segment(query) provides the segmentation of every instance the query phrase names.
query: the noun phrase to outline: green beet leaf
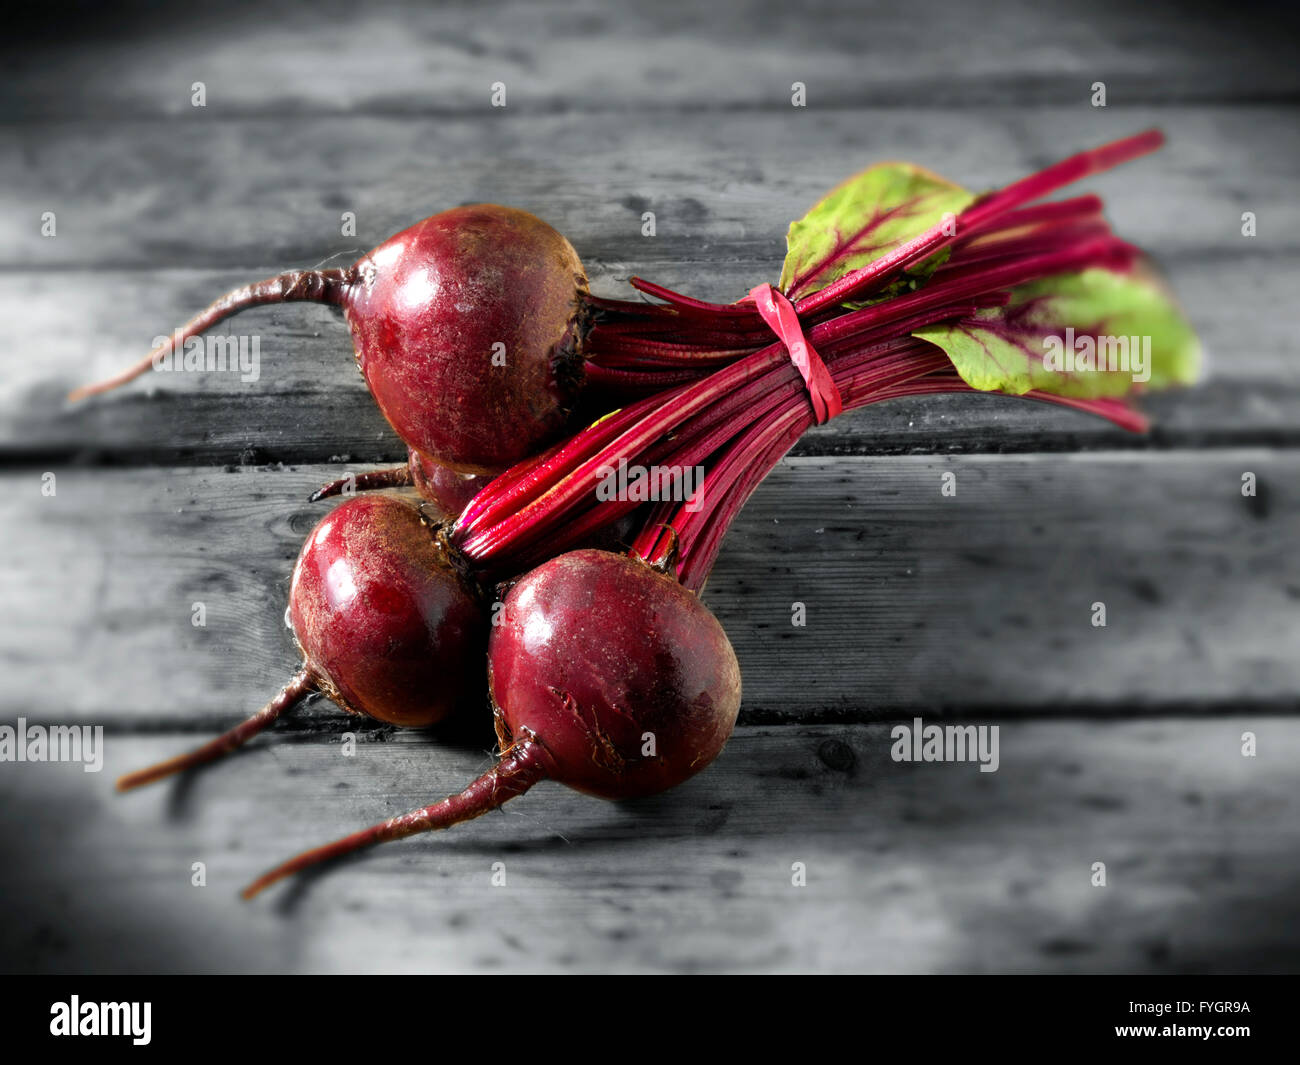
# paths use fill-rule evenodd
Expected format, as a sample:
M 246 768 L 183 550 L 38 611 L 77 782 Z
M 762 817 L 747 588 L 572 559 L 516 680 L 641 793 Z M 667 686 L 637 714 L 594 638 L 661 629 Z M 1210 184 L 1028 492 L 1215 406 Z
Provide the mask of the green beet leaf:
M 786 254 L 779 287 L 792 300 L 799 299 L 872 262 L 900 244 L 941 223 L 947 212 L 955 216 L 976 198 L 974 194 L 922 168 L 906 163 L 885 163 L 871 167 L 833 189 L 801 219 L 789 225 Z
M 1202 360 L 1199 340 L 1177 306 L 1154 277 L 1140 270 L 1123 271 L 1095 268 L 1078 273 L 1046 278 L 1014 289 L 1010 305 L 980 311 L 964 318 L 918 330 L 914 335 L 938 345 L 949 357 L 963 380 L 974 389 L 1020 394 L 1037 390 L 1064 397 L 1091 398 L 1120 396 L 1138 388 L 1153 389 L 1194 382 Z

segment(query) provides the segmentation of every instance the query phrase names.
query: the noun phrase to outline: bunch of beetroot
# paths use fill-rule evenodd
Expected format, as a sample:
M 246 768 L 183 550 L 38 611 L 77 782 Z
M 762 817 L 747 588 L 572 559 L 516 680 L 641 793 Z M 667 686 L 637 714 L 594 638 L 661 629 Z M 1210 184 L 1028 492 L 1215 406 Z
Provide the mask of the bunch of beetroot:
M 741 687 L 737 660 L 722 627 L 698 599 L 728 528 L 759 483 L 808 427 L 831 414 L 899 397 L 952 392 L 1016 395 L 1090 412 L 1136 432 L 1146 424 L 1128 402 L 1136 376 L 1152 388 L 1194 380 L 1199 353 L 1194 335 L 1134 248 L 1112 235 L 1095 197 L 1038 202 L 1067 184 L 1152 150 L 1162 141 L 1154 131 L 1080 154 L 996 192 L 976 196 L 914 166 L 877 166 L 838 187 L 792 227 L 778 293 L 762 289 L 733 304 L 704 303 L 635 279 L 647 302 L 592 297 L 580 262 L 565 238 L 526 212 L 489 205 L 459 208 L 419 222 L 346 269 L 290 273 L 228 293 L 132 370 L 83 394 L 119 385 L 228 314 L 260 303 L 315 299 L 343 307 L 366 384 L 411 453 L 407 465 L 328 484 L 312 498 L 349 494 L 310 534 L 294 568 L 289 615 L 304 659 L 286 687 L 253 717 L 200 749 L 119 780 L 125 790 L 217 758 L 250 739 L 309 693 L 322 693 L 347 710 L 401 726 L 432 725 L 460 708 L 491 707 L 501 748 L 496 765 L 458 794 L 294 859 L 250 885 L 246 897 L 291 873 L 366 845 L 455 824 L 494 809 L 545 777 L 607 799 L 656 793 L 687 779 L 715 759 L 737 721 Z M 635 470 L 641 479 L 702 468 L 695 492 L 607 491 L 613 470 Z M 1115 337 L 1150 337 L 1150 360 L 1139 375 L 1116 354 Z M 424 504 L 396 495 L 352 495 L 353 488 L 417 487 Z M 787 325 L 774 333 L 773 307 Z

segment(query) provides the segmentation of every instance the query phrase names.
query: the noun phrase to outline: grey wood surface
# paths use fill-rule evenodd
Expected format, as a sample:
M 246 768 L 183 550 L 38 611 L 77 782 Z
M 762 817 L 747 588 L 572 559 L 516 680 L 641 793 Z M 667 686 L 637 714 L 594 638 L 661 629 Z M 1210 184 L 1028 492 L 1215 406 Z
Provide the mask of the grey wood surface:
M 746 721 L 868 720 L 928 707 L 964 714 L 1184 713 L 1296 707 L 1300 669 L 1294 650 L 1300 635 L 1300 564 L 1293 547 L 1300 510 L 1300 457 L 1291 451 L 1207 451 L 996 456 L 789 458 L 760 488 L 732 533 L 705 593 L 742 659 Z M 15 473 L 0 481 L 0 512 L 12 535 L 0 562 L 0 582 L 19 609 L 0 617 L 0 641 L 11 662 L 3 698 L 35 719 L 163 723 L 210 730 L 266 701 L 296 663 L 290 634 L 282 622 L 293 558 L 326 507 L 303 502 L 337 468 L 306 466 L 273 470 L 194 469 L 74 470 L 60 476 L 56 498 L 42 497 L 38 472 Z M 1106 603 L 1107 627 L 1092 626 L 1092 603 Z M 1259 495 L 1241 496 L 1244 472 L 1255 474 Z M 943 473 L 956 477 L 956 497 L 941 496 Z M 204 604 L 206 627 L 190 624 L 194 603 Z M 795 602 L 806 607 L 806 627 L 791 625 Z
M 250 385 L 226 374 L 155 375 L 108 401 L 65 409 L 68 388 L 113 372 L 227 288 L 293 266 L 352 261 L 365 248 L 440 206 L 480 198 L 536 210 L 575 242 L 598 294 L 627 295 L 626 278 L 637 273 L 710 299 L 730 300 L 779 272 L 787 223 L 845 176 L 883 158 L 911 158 L 976 189 L 1005 183 L 1080 146 L 1153 125 L 1164 127 L 1171 143 L 1160 154 L 1086 184 L 1105 196 L 1116 229 L 1155 255 L 1205 339 L 1210 379 L 1194 394 L 1151 398 L 1161 444 L 1191 446 L 1290 441 L 1300 420 L 1300 312 L 1290 297 L 1300 280 L 1300 208 L 1291 194 L 1300 130 L 1289 107 L 1124 108 L 1120 113 L 1077 105 L 1034 109 L 999 107 L 979 114 L 915 108 L 727 115 L 686 113 L 571 117 L 523 114 L 428 119 L 383 117 L 169 123 L 122 122 L 112 137 L 90 138 L 88 122 L 23 125 L 0 160 L 0 223 L 11 262 L 44 267 L 0 272 L 0 344 L 16 353 L 42 337 L 40 359 L 19 360 L 0 386 L 0 445 L 12 452 L 68 457 L 105 448 L 127 461 L 323 461 L 341 453 L 370 460 L 396 459 L 402 450 L 370 400 L 353 364 L 346 329 L 328 309 L 299 305 L 249 311 L 219 328 L 261 338 L 260 380 Z M 809 437 L 816 451 L 982 450 L 1133 446 L 1125 434 L 1085 417 L 1007 401 L 941 397 L 851 415 Z M 58 237 L 44 239 L 34 218 L 57 205 Z M 402 159 L 402 172 L 376 182 L 375 159 Z M 357 213 L 357 237 L 339 237 L 342 211 Z M 657 236 L 640 237 L 642 210 L 656 211 Z M 282 181 L 285 158 L 319 160 Z M 1242 211 L 1257 213 L 1259 234 L 1241 237 Z M 965 417 L 974 402 L 993 404 L 994 414 Z
M 42 831 L 6 836 L 7 918 L 0 939 L 10 965 L 39 970 L 143 971 L 608 972 L 716 971 L 765 972 L 1189 972 L 1292 971 L 1300 943 L 1300 895 L 1293 856 L 1300 845 L 1300 805 L 1294 783 L 1300 733 L 1294 718 L 1261 717 L 1108 722 L 1018 721 L 1002 726 L 999 771 L 982 775 L 973 765 L 902 764 L 889 759 L 889 724 L 739 729 L 716 764 L 672 793 L 629 804 L 600 803 L 549 783 L 494 814 L 444 834 L 403 840 L 249 906 L 237 900 L 237 888 L 291 851 L 439 797 L 488 765 L 487 746 L 454 748 L 408 732 L 344 755 L 336 737 L 305 737 L 255 747 L 183 785 L 106 800 L 107 777 L 175 750 L 193 734 L 113 735 L 102 775 L 68 765 L 11 767 L 0 779 L 6 818 L 38 822 Z M 1240 755 L 1245 730 L 1259 738 L 1258 758 Z M 207 887 L 191 885 L 193 862 L 205 863 Z M 1107 886 L 1092 887 L 1093 863 L 1105 862 Z M 795 862 L 805 864 L 807 886 L 792 886 Z M 504 863 L 505 885 L 492 886 L 493 864 Z
M 219 15 L 118 12 L 0 46 L 0 581 L 0 719 L 103 724 L 108 734 L 106 770 L 1 763 L 0 966 L 15 971 L 1284 971 L 1298 964 L 1296 802 L 1300 359 L 1299 75 L 1279 42 L 1294 38 L 1294 13 L 1266 20 L 1183 4 L 631 5 L 224 5 Z M 1093 182 L 1119 232 L 1152 251 L 1206 342 L 1211 364 L 1202 386 L 1146 401 L 1157 431 L 1134 439 L 1077 415 L 1004 399 L 953 396 L 865 410 L 812 432 L 761 489 L 734 530 L 706 593 L 743 660 L 742 726 L 718 763 L 674 793 L 634 804 L 604 804 L 548 784 L 498 814 L 444 835 L 407 841 L 247 907 L 234 889 L 287 852 L 444 794 L 486 765 L 491 738 L 479 721 L 424 735 L 358 725 L 318 702 L 223 766 L 134 796 L 112 795 L 113 775 L 185 747 L 260 704 L 294 665 L 282 614 L 293 556 L 324 508 L 302 500 L 322 479 L 402 455 L 355 373 L 344 327 L 328 310 L 298 305 L 246 313 L 229 330 L 262 338 L 261 379 L 161 374 L 75 410 L 61 403 L 67 388 L 118 367 L 229 285 L 297 266 L 344 261 L 425 214 L 464 201 L 495 200 L 534 210 L 572 239 L 599 293 L 621 294 L 634 273 L 709 299 L 731 299 L 778 272 L 786 225 L 835 182 L 882 158 L 908 158 L 976 189 L 1001 184 L 1071 151 L 1156 124 L 1170 137 L 1164 152 Z M 889 728 L 916 715 L 1001 724 L 1000 771 L 891 761 Z M 794 80 L 808 83 L 808 108 L 789 106 Z M 351 726 L 363 742 L 345 759 L 338 738 Z M 487 105 L 492 82 L 506 82 L 508 107 Z M 1089 106 L 1092 82 L 1107 82 L 1108 107 Z M 207 82 L 208 107 L 189 106 L 193 81 Z M 357 212 L 357 237 L 340 237 L 341 212 Z M 1241 237 L 1241 212 L 1257 213 L 1258 237 Z M 207 863 L 208 887 L 191 887 L 191 862 Z M 957 497 L 940 497 L 941 473 L 957 473 Z M 808 887 L 790 886 L 794 861 L 808 863 Z M 490 887 L 492 862 L 506 862 L 508 886 Z M 1107 603 L 1107 628 L 1089 624 L 1092 602 Z M 639 236 L 644 210 L 656 212 L 658 236 Z M 790 626 L 792 602 L 807 604 L 808 627 Z M 42 212 L 56 212 L 58 236 L 41 237 Z M 1089 883 L 1095 861 L 1107 862 L 1107 887 Z

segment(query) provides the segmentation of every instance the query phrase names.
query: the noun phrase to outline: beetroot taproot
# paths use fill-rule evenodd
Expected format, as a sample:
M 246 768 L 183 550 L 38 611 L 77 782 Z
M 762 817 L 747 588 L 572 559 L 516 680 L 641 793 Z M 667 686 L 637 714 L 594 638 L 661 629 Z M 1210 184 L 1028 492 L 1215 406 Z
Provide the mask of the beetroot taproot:
M 486 644 L 487 615 L 474 583 L 460 572 L 437 535 L 413 504 L 388 494 L 353 498 L 341 504 L 314 528 L 300 552 L 291 583 L 289 617 L 304 660 L 288 685 L 257 714 L 199 749 L 119 779 L 118 790 L 127 790 L 216 759 L 242 745 L 311 693 L 323 694 L 348 711 L 400 726 L 421 727 L 439 723 L 460 705 L 482 695 L 481 657 Z
M 286 876 L 374 844 L 447 827 L 481 816 L 547 778 L 609 800 L 663 792 L 700 771 L 716 758 L 734 728 L 741 699 L 741 678 L 735 654 L 720 624 L 694 594 L 640 558 L 584 549 L 556 557 L 523 577 L 510 589 L 489 643 L 489 681 L 502 748 L 498 763 L 459 793 L 293 858 L 252 883 L 243 893 L 247 899 Z
M 386 240 L 351 267 L 291 272 L 233 290 L 191 320 L 139 363 L 112 379 L 74 391 L 72 400 L 107 391 L 149 370 L 179 345 L 234 313 L 258 305 L 296 301 L 320 302 L 341 307 L 351 330 L 357 363 L 384 416 L 409 446 L 462 473 L 497 471 L 532 453 L 560 433 L 583 380 L 581 342 L 587 278 L 576 252 L 561 234 L 529 212 L 488 203 L 456 208 L 431 216 Z

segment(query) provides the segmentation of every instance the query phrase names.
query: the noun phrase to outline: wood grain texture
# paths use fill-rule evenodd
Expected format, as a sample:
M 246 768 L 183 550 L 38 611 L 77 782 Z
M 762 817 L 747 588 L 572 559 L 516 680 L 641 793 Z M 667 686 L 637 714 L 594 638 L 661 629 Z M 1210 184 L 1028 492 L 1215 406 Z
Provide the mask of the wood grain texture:
M 1004 713 L 1234 711 L 1264 705 L 1294 707 L 1300 672 L 1296 655 L 1300 569 L 1294 551 L 1300 460 L 1293 452 L 1218 451 L 1147 454 L 791 459 L 767 480 L 734 528 L 705 596 L 734 641 L 743 667 L 746 720 L 871 718 L 918 708 Z M 279 470 L 62 471 L 55 499 L 41 497 L 38 469 L 4 477 L 0 511 L 11 540 L 0 559 L 0 586 L 12 608 L 0 616 L 6 678 L 0 704 L 8 714 L 214 729 L 261 705 L 289 675 L 296 659 L 283 619 L 292 562 L 307 532 L 326 511 L 301 500 L 339 468 L 305 467 Z M 1258 478 L 1257 496 L 1243 499 L 1240 478 L 1248 470 Z M 1107 627 L 1092 627 L 1093 602 L 1107 603 Z M 939 492 L 945 471 L 956 475 L 956 498 Z M 794 602 L 806 604 L 807 626 L 791 626 Z M 205 604 L 206 627 L 192 626 L 193 603 Z
M 574 122 L 562 117 L 514 121 L 493 132 L 476 119 L 441 121 L 425 135 L 409 120 L 187 123 L 126 125 L 113 138 L 93 138 L 86 126 L 21 127 L 0 158 L 0 245 L 13 257 L 0 275 L 0 456 L 71 455 L 129 462 L 321 461 L 342 453 L 371 460 L 397 459 L 403 449 L 374 408 L 353 365 L 345 327 L 325 308 L 295 306 L 247 312 L 222 328 L 260 339 L 259 379 L 246 383 L 234 374 L 169 374 L 68 411 L 61 401 L 68 388 L 116 371 L 189 315 L 234 284 L 292 266 L 344 262 L 429 209 L 486 198 L 531 207 L 575 240 L 599 293 L 628 294 L 627 277 L 639 273 L 708 298 L 732 299 L 778 269 L 786 224 L 826 189 L 868 162 L 896 156 L 915 159 L 981 188 L 1007 181 L 1075 148 L 1157 122 L 1172 138 L 1165 152 L 1097 181 L 1118 231 L 1154 253 L 1208 345 L 1211 377 L 1204 389 L 1151 401 L 1165 447 L 1290 442 L 1300 419 L 1300 323 L 1291 293 L 1297 285 L 1300 226 L 1293 167 L 1300 130 L 1288 108 L 1215 109 L 1106 112 L 1077 107 L 998 111 L 975 122 L 958 112 L 883 111 L 790 116 L 742 115 L 722 125 L 705 116 Z M 1012 402 L 945 398 L 894 405 L 827 426 L 800 445 L 805 452 L 842 453 L 1133 446 L 1123 434 L 1089 418 Z M 337 237 L 342 210 L 358 213 L 358 238 Z M 1240 236 L 1240 214 L 1248 208 L 1259 215 L 1259 236 Z M 658 237 L 640 237 L 641 211 L 656 211 Z M 55 210 L 59 236 L 40 237 L 40 214 Z M 1228 173 L 1217 158 L 1251 158 L 1250 169 Z
M 0 774 L 0 799 L 11 821 L 40 823 L 40 832 L 5 834 L 9 916 L 0 929 L 0 952 L 15 967 L 42 971 L 539 972 L 1287 972 L 1300 963 L 1300 800 L 1292 783 L 1300 749 L 1300 722 L 1268 717 L 1221 721 L 1003 723 L 998 772 L 981 774 L 973 764 L 893 762 L 887 725 L 740 730 L 714 765 L 669 795 L 616 806 L 546 783 L 497 813 L 445 833 L 405 840 L 244 905 L 237 888 L 289 853 L 453 791 L 488 764 L 483 750 L 436 746 L 412 733 L 387 743 L 359 743 L 349 758 L 335 737 L 267 741 L 196 777 L 125 797 L 110 794 L 112 775 L 185 747 L 192 736 L 108 736 L 105 770 L 91 775 L 74 765 L 18 765 Z M 1240 736 L 1249 729 L 1257 736 L 1258 757 L 1242 757 Z M 1091 886 L 1093 862 L 1106 863 L 1107 887 Z M 205 862 L 207 887 L 190 886 L 195 861 Z M 794 862 L 806 863 L 807 887 L 791 886 Z M 491 886 L 494 862 L 504 862 L 506 886 Z
M 179 117 L 190 109 L 190 84 L 199 79 L 209 84 L 210 109 L 248 115 L 371 114 L 490 114 L 489 87 L 498 80 L 510 87 L 509 106 L 536 111 L 655 111 L 788 106 L 792 80 L 806 81 L 813 104 L 824 108 L 924 102 L 969 107 L 1011 102 L 1023 106 L 1086 98 L 1094 81 L 1105 81 L 1113 100 L 1175 102 L 1295 98 L 1300 87 L 1294 67 L 1276 43 L 1294 37 L 1295 13 L 1281 8 L 1260 19 L 1193 0 L 1149 0 L 1140 6 L 1112 0 L 1044 5 L 1022 2 L 970 5 L 920 0 L 904 7 L 884 2 L 790 6 L 761 2 L 697 4 L 682 0 L 646 5 L 592 1 L 532 3 L 346 4 L 325 0 L 275 6 L 232 0 L 211 11 L 119 3 L 108 13 L 85 12 L 57 35 L 10 33 L 2 108 L 30 120 L 92 115 L 114 122 L 141 116 Z
M 0 719 L 107 725 L 107 766 L 0 764 L 1 966 L 12 971 L 566 972 L 1283 972 L 1300 965 L 1295 767 L 1300 760 L 1300 573 L 1294 538 L 1300 511 L 1299 74 L 1287 50 L 1297 12 L 1228 12 L 1197 0 L 785 5 L 745 2 L 264 4 L 229 0 L 211 13 L 130 3 L 84 9 L 52 33 L 49 11 L 9 12 L 0 50 L 0 598 Z M 810 433 L 741 516 L 705 595 L 735 641 L 746 677 L 742 726 L 718 763 L 674 793 L 630 805 L 603 804 L 552 785 L 451 834 L 407 841 L 244 907 L 235 889 L 291 852 L 456 789 L 488 763 L 486 718 L 420 734 L 359 724 L 318 702 L 213 770 L 124 798 L 111 795 L 112 776 L 185 748 L 264 702 L 296 661 L 282 618 L 293 557 L 323 509 L 301 502 L 326 477 L 403 455 L 354 372 L 344 327 L 323 307 L 266 308 L 230 324 L 262 338 L 261 380 L 173 374 L 72 411 L 61 407 L 66 388 L 113 370 L 230 285 L 294 267 L 343 262 L 433 210 L 484 199 L 533 209 L 574 241 L 600 294 L 624 294 L 634 273 L 708 299 L 732 300 L 778 271 L 786 225 L 826 190 L 873 161 L 907 158 L 979 190 L 1005 183 L 1080 148 L 1155 125 L 1170 137 L 1162 153 L 1091 182 L 1120 234 L 1152 251 L 1208 345 L 1211 373 L 1200 388 L 1147 401 L 1159 428 L 1130 439 L 1082 416 L 1003 399 L 942 397 L 862 411 Z M 917 715 L 1001 723 L 1000 771 L 890 761 L 890 725 Z M 807 83 L 808 107 L 790 107 L 791 82 Z M 208 887 L 190 886 L 192 862 L 207 863 Z M 208 107 L 190 106 L 192 82 L 206 82 Z M 508 886 L 490 887 L 492 862 L 506 862 Z M 808 887 L 790 886 L 794 861 L 807 862 Z M 1242 212 L 1257 214 L 1258 237 L 1241 237 Z M 939 495 L 941 473 L 957 474 L 957 497 Z M 656 213 L 657 237 L 639 236 L 643 211 Z M 1089 624 L 1093 602 L 1107 603 L 1107 628 Z M 342 212 L 356 212 L 357 237 L 340 236 Z M 1108 887 L 1090 886 L 1095 861 L 1107 862 Z M 338 744 L 349 726 L 361 739 L 352 758 Z M 1246 730 L 1258 735 L 1258 758 L 1240 755 Z M 789 625 L 793 602 L 806 604 L 808 627 Z M 1107 83 L 1107 108 L 1090 106 L 1095 81 Z M 56 213 L 58 237 L 40 235 L 44 211 Z M 41 496 L 43 472 L 57 473 L 57 496 Z M 488 105 L 499 80 L 509 106 Z
M 63 401 L 69 388 L 119 369 L 210 296 L 235 283 L 237 275 L 222 273 L 109 274 L 43 272 L 30 276 L 0 275 L 0 349 L 10 366 L 0 386 L 0 459 L 136 463 L 322 462 L 343 454 L 363 461 L 400 461 L 406 450 L 382 418 L 356 369 L 346 326 L 329 309 L 300 305 L 248 312 L 229 323 L 229 335 L 259 337 L 258 379 L 245 382 L 238 373 L 158 373 L 120 391 L 70 408 Z M 1189 309 L 1208 351 L 1207 381 L 1193 389 L 1147 397 L 1142 403 L 1155 424 L 1152 438 L 1134 437 L 1088 415 L 1006 397 L 945 396 L 894 402 L 844 416 L 809 433 L 798 447 L 803 454 L 886 454 L 913 451 L 1016 451 L 1078 448 L 1197 447 L 1268 443 L 1295 444 L 1300 437 L 1300 325 L 1290 294 L 1300 283 L 1299 257 L 1286 260 L 1221 303 L 1222 265 L 1206 260 L 1176 259 L 1170 263 L 1169 278 Z M 687 280 L 699 267 L 691 264 L 657 274 L 669 285 Z M 760 275 L 757 263 L 726 271 L 735 281 Z M 60 305 L 65 292 L 73 292 L 80 311 L 71 317 Z M 40 338 L 41 358 L 24 358 L 33 337 Z
M 845 178 L 877 162 L 905 158 L 977 191 L 999 187 L 1077 151 L 1155 126 L 1169 138 L 1162 151 L 1079 185 L 1106 197 L 1110 217 L 1124 237 L 1163 256 L 1212 251 L 1265 264 L 1270 255 L 1300 247 L 1300 208 L 1294 198 L 1297 106 L 1092 108 L 1083 99 L 1071 106 L 994 108 L 974 116 L 955 109 L 869 108 L 827 113 L 794 109 L 720 117 L 708 113 L 638 116 L 511 116 L 419 119 L 369 116 L 266 121 L 191 116 L 168 123 L 142 121 L 123 124 L 104 137 L 94 121 L 0 125 L 0 264 L 7 268 L 236 269 L 250 273 L 311 265 L 333 255 L 345 262 L 430 213 L 466 202 L 500 202 L 534 211 L 569 237 L 590 268 L 654 274 L 661 268 L 690 263 L 692 292 L 708 299 L 736 299 L 755 281 L 711 274 L 716 265 L 757 263 L 775 281 L 788 224 Z M 1258 237 L 1241 237 L 1241 211 L 1259 215 Z M 656 237 L 641 237 L 641 213 L 656 213 Z M 43 211 L 57 213 L 57 237 L 42 236 Z M 341 236 L 343 211 L 356 213 L 356 237 Z

